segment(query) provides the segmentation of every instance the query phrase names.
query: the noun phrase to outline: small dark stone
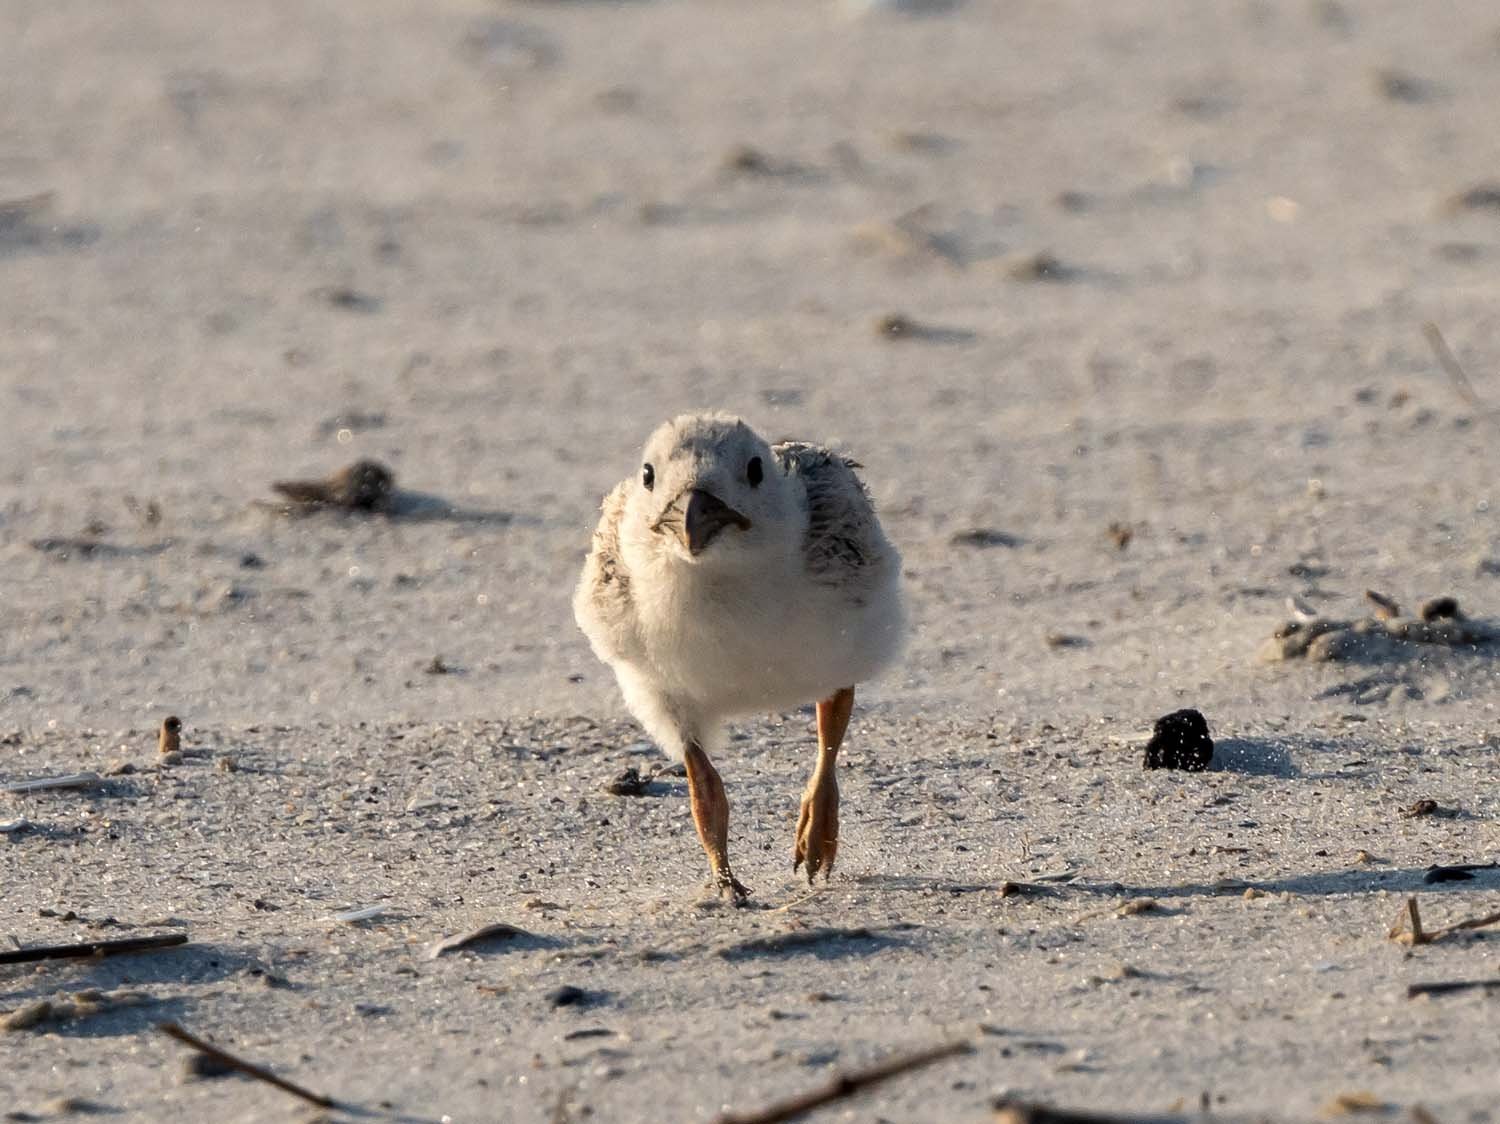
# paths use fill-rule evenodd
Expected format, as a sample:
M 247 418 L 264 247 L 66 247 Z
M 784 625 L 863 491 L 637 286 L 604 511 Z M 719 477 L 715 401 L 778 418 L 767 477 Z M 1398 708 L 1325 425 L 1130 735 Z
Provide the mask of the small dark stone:
M 1425 622 L 1429 622 L 1445 619 L 1461 619 L 1462 615 L 1455 597 L 1441 596 L 1429 600 L 1423 603 L 1420 608 L 1421 619 Z
M 649 778 L 643 777 L 636 767 L 632 766 L 625 769 L 605 784 L 605 790 L 612 795 L 629 797 L 645 795 L 649 783 Z
M 183 1080 L 208 1080 L 225 1077 L 235 1073 L 234 1068 L 218 1058 L 204 1053 L 192 1053 L 183 1059 Z
M 545 997 L 551 1006 L 555 1008 L 584 1005 L 591 999 L 590 993 L 573 985 L 563 985 L 546 992 Z
M 1203 771 L 1212 763 L 1214 745 L 1205 717 L 1196 709 L 1183 709 L 1164 716 L 1156 721 L 1153 735 L 1145 748 L 1144 769 L 1164 768 L 1191 771 Z

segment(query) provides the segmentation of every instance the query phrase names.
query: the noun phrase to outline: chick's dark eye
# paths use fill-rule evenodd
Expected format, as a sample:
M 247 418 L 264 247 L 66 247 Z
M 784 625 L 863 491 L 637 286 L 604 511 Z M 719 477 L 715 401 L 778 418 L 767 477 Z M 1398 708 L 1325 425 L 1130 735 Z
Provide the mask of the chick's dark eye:
M 753 487 L 757 486 L 763 481 L 763 466 L 761 458 L 757 456 L 752 458 L 748 463 L 747 468 L 747 476 L 749 484 Z
M 654 485 L 654 467 L 649 463 L 643 464 L 642 477 L 642 482 L 644 487 L 649 491 L 653 489 Z

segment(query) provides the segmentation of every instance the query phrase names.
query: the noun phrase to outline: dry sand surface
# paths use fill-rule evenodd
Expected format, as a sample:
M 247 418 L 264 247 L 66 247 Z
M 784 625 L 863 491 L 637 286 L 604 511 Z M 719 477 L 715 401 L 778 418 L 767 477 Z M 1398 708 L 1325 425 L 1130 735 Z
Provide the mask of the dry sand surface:
M 1410 983 L 1498 978 L 1493 932 L 1407 948 L 1386 931 L 1413 890 L 1430 927 L 1500 909 L 1500 872 L 1424 885 L 1427 866 L 1496 858 L 1497 662 L 1486 650 L 1429 645 L 1330 662 L 1255 660 L 1294 596 L 1319 615 L 1361 617 L 1366 587 L 1403 602 L 1449 593 L 1476 619 L 1500 617 L 1494 417 L 1436 365 L 1420 326 L 1439 322 L 1483 400 L 1500 404 L 1500 15 L 1489 0 L 1166 0 L 933 3 L 925 14 L 812 0 L 265 4 L 0 0 L 0 781 L 133 764 L 90 788 L 1 798 L 0 886 L 0 931 L 24 945 L 185 931 L 185 947 L 98 961 L 0 967 L 0 1011 L 95 987 L 106 995 L 0 1037 L 0 1112 L 162 1122 L 303 1120 L 321 1111 L 246 1078 L 184 1079 L 184 1048 L 151 1030 L 168 1019 L 344 1103 L 330 1119 L 709 1122 L 908 1049 L 964 1038 L 975 1050 L 823 1111 L 825 1120 L 984 1121 L 997 1094 L 1093 1109 L 1314 1116 L 1344 1093 L 1346 1111 L 1395 1119 L 1420 1102 L 1443 1124 L 1496 1118 L 1498 1004 L 1483 990 L 1409 1001 Z M 601 497 L 663 416 L 708 404 L 741 412 L 768 435 L 837 440 L 860 459 L 906 565 L 915 633 L 902 671 L 861 690 L 844 769 L 844 839 L 833 881 L 810 896 L 789 870 L 796 799 L 813 756 L 808 713 L 746 722 L 723 754 L 737 872 L 757 893 L 744 911 L 709 900 L 681 780 L 667 773 L 630 798 L 602 790 L 621 769 L 661 766 L 571 622 L 569 595 Z M 386 461 L 407 493 L 398 515 L 284 515 L 261 505 L 273 480 L 323 474 L 359 456 Z M 1204 774 L 1142 772 L 1140 749 L 1154 717 L 1186 705 L 1203 710 L 1220 742 L 1218 767 Z M 492 921 L 524 932 L 429 959 L 431 941 Z M 158 762 L 153 727 L 168 712 L 184 718 L 184 758 Z M 1007 896 L 1000 883 L 1073 873 Z

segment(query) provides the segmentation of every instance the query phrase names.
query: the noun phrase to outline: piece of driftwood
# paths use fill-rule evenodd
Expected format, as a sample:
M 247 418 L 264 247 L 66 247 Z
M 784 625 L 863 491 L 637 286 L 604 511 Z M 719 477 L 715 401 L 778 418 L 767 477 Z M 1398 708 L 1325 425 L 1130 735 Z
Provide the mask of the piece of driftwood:
M 156 1026 L 159 1031 L 195 1049 L 205 1055 L 240 1073 L 278 1088 L 287 1093 L 320 1107 L 333 1108 L 337 1105 L 332 1098 L 312 1092 L 280 1077 L 262 1066 L 243 1060 L 192 1034 L 176 1023 L 161 1023 Z
M 23 963 L 59 959 L 117 955 L 175 947 L 187 943 L 188 935 L 181 933 L 152 936 L 81 942 L 50 946 L 37 946 L 0 952 L 0 964 Z
M 10 782 L 0 785 L 0 791 L 11 794 L 25 794 L 41 791 L 90 787 L 100 781 L 100 775 L 96 772 L 88 771 L 79 773 Z
M 851 1097 L 874 1085 L 956 1055 L 972 1052 L 972 1045 L 963 1041 L 955 1041 L 897 1057 L 867 1068 L 838 1074 L 823 1087 L 806 1093 L 795 1095 L 765 1108 L 744 1113 L 726 1113 L 716 1118 L 715 1124 L 781 1124 L 830 1103 Z

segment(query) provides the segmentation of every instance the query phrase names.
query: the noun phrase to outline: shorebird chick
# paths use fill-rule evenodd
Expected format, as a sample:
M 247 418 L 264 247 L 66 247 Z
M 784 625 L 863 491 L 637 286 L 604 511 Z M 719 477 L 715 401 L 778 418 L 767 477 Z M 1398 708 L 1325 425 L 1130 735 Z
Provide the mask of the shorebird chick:
M 640 470 L 608 493 L 574 602 L 575 617 L 599 658 L 613 668 L 629 709 L 664 750 L 686 764 L 693 817 L 718 888 L 741 902 L 749 892 L 732 874 L 728 853 L 729 806 L 721 778 L 709 758 L 727 717 L 817 703 L 818 760 L 801 802 L 793 854 L 793 870 L 805 863 L 809 883 L 821 869 L 826 879 L 837 854 L 839 801 L 835 762 L 852 710 L 855 686 L 894 663 L 906 635 L 898 555 L 883 533 L 855 463 L 816 445 L 791 442 L 770 446 L 742 421 L 722 414 L 683 415 L 659 427 L 645 445 Z

